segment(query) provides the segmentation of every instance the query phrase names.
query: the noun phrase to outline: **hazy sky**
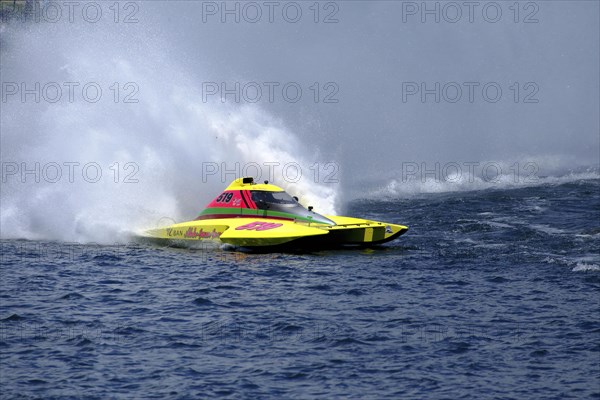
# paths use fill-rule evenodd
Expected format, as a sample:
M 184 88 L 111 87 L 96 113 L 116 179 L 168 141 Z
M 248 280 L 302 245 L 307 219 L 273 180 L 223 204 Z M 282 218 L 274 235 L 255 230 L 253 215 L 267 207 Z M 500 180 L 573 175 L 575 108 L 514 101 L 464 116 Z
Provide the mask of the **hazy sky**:
M 248 105 L 256 106 L 278 119 L 316 154 L 340 163 L 348 174 L 357 174 L 389 169 L 401 161 L 431 162 L 547 159 L 563 166 L 599 163 L 599 3 L 594 1 L 508 2 L 413 2 L 397 1 L 275 2 L 154 1 L 135 3 L 121 2 L 116 16 L 114 8 L 104 7 L 98 23 L 88 23 L 95 8 L 86 9 L 87 20 L 80 5 L 72 11 L 74 23 L 64 23 L 70 10 L 62 2 L 56 2 L 63 15 L 59 23 L 38 22 L 37 30 L 46 30 L 44 51 L 59 49 L 42 57 L 51 60 L 51 67 L 36 68 L 37 63 L 25 66 L 3 61 L 4 77 L 17 78 L 10 72 L 28 70 L 28 77 L 55 78 L 65 65 L 74 65 L 73 56 L 99 65 L 118 59 L 130 65 L 130 79 L 144 80 L 145 71 L 155 67 L 162 76 L 196 91 L 198 96 L 222 110 Z M 62 55 L 56 40 L 73 44 L 63 49 L 76 55 Z M 140 88 L 141 101 L 154 88 Z M 114 73 L 113 80 L 123 79 Z
M 313 3 L 299 3 L 303 17 L 296 23 L 286 22 L 295 16 L 296 7 L 290 6 L 284 11 L 285 2 L 274 8 L 273 23 L 269 23 L 267 6 L 239 8 L 240 23 L 235 22 L 236 14 L 224 13 L 221 3 L 179 2 L 167 7 L 161 2 L 146 10 L 156 20 L 157 32 L 167 37 L 186 66 L 197 72 L 197 81 L 228 82 L 298 82 L 303 90 L 303 99 L 297 103 L 287 102 L 277 90 L 274 103 L 267 102 L 265 93 L 258 103 L 280 118 L 306 141 L 342 160 L 350 170 L 392 168 L 400 160 L 423 161 L 472 161 L 525 159 L 543 156 L 561 158 L 564 162 L 597 163 L 599 155 L 599 2 L 586 1 L 520 2 L 516 8 L 512 2 L 474 2 L 467 7 L 460 2 L 428 2 L 423 11 L 423 2 L 349 1 L 320 4 L 319 23 L 315 23 Z M 338 103 L 314 102 L 313 82 L 336 84 L 329 91 L 321 89 L 320 97 L 339 89 L 333 97 Z M 262 10 L 261 23 L 254 23 L 256 7 Z M 324 23 L 326 16 L 339 22 Z M 431 90 L 423 99 L 421 89 Z M 235 3 L 229 3 L 229 10 L 235 10 Z

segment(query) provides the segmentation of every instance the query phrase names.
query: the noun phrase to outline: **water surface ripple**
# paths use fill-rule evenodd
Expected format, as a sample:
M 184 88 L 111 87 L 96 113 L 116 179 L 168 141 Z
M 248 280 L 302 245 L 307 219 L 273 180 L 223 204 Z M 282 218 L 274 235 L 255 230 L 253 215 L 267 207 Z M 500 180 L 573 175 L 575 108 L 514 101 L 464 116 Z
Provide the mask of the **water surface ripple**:
M 410 225 L 408 235 L 377 249 L 351 249 L 298 253 L 255 254 L 218 249 L 179 249 L 138 244 L 107 246 L 16 240 L 2 240 L 0 311 L 1 398 L 180 398 L 201 397 L 248 398 L 438 398 L 559 399 L 600 397 L 600 180 L 590 180 L 541 187 L 429 195 L 385 201 L 354 201 L 347 214 Z

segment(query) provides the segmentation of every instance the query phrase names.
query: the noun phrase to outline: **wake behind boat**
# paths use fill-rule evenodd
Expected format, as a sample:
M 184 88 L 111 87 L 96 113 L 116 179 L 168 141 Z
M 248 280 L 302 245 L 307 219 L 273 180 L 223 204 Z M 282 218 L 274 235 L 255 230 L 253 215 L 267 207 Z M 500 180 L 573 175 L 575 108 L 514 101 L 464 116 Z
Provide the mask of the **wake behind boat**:
M 408 226 L 343 216 L 325 216 L 312 211 L 312 207 L 305 208 L 298 201 L 296 197 L 292 197 L 281 188 L 266 181 L 262 184 L 255 183 L 253 177 L 237 178 L 204 209 L 195 220 L 149 230 L 144 233 L 143 238 L 173 241 L 199 241 L 210 240 L 243 247 L 267 249 L 274 246 L 286 246 L 307 248 L 316 247 L 331 247 L 347 245 L 369 246 L 381 244 L 399 237 L 408 230 Z

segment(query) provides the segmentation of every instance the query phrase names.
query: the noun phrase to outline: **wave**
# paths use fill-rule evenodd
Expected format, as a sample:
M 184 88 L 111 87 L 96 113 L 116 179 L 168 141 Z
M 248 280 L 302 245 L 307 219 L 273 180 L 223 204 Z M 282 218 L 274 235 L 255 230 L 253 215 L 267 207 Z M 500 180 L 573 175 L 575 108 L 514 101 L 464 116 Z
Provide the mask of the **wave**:
M 501 189 L 513 189 L 551 185 L 559 185 L 574 182 L 596 180 L 600 179 L 600 169 L 596 166 L 582 167 L 566 172 L 553 172 L 557 175 L 542 175 L 527 173 L 525 175 L 516 173 L 514 166 L 518 164 L 514 162 L 482 162 L 478 163 L 463 163 L 471 166 L 475 164 L 487 167 L 487 172 L 477 171 L 473 168 L 469 171 L 455 168 L 460 163 L 450 163 L 454 166 L 447 169 L 448 173 L 444 173 L 444 169 L 432 167 L 425 173 L 400 173 L 396 176 L 383 181 L 371 180 L 376 184 L 371 183 L 372 189 L 367 198 L 408 198 L 423 194 L 462 192 Z M 357 197 L 364 197 L 364 194 L 357 194 Z M 536 171 L 540 170 L 536 163 Z
M 576 263 L 578 264 L 572 269 L 573 272 L 588 271 L 600 271 L 600 266 L 595 264 L 580 263 Z

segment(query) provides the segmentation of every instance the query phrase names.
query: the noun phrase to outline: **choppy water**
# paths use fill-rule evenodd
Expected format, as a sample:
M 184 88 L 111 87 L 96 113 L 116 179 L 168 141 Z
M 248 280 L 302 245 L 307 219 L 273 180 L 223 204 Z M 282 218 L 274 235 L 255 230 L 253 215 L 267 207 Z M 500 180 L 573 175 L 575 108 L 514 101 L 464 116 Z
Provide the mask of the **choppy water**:
M 313 253 L 250 254 L 213 248 L 178 249 L 136 244 L 108 246 L 10 240 L 2 241 L 0 312 L 1 393 L 3 398 L 181 398 L 222 396 L 226 398 L 534 398 L 600 398 L 600 179 L 537 187 L 426 195 L 400 200 L 351 202 L 346 214 L 410 225 L 407 235 L 378 249 L 321 251 Z

